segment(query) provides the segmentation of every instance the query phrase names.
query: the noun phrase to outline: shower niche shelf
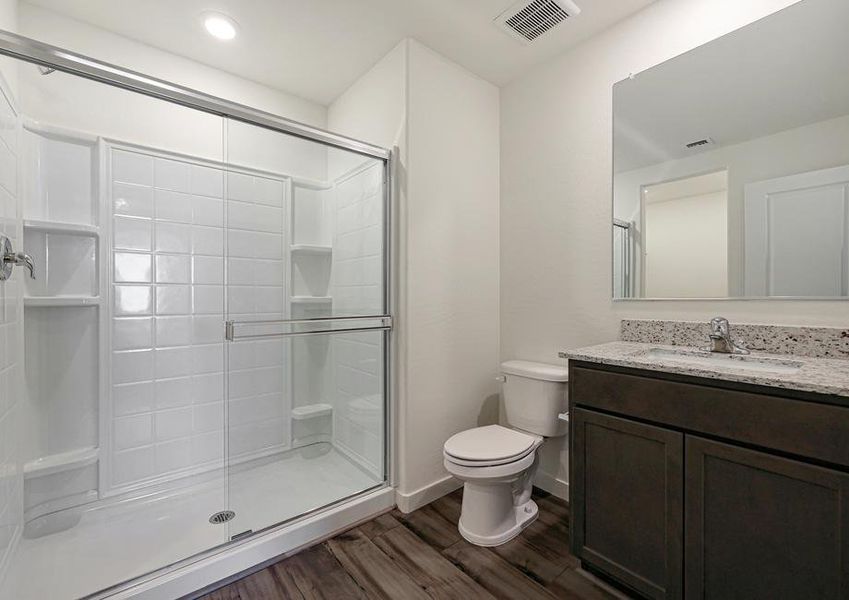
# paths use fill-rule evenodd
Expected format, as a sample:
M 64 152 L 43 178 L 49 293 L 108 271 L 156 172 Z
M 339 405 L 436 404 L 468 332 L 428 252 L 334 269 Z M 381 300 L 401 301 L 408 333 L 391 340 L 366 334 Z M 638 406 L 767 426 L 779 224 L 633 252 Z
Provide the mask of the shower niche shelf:
M 98 209 L 96 200 L 97 192 L 98 138 L 87 135 L 27 120 L 24 124 L 23 147 L 23 160 L 25 167 L 23 174 L 24 216 L 31 223 L 50 223 L 62 226 L 95 226 Z
M 72 223 L 53 221 L 26 219 L 23 223 L 24 230 L 34 232 L 48 234 L 60 234 L 70 236 L 90 237 L 95 238 L 99 237 L 100 233 L 98 227 L 90 224 Z
M 25 279 L 25 292 L 28 297 L 95 297 L 99 296 L 98 257 L 98 240 L 96 236 L 80 235 L 79 231 L 69 232 L 65 230 L 58 232 L 51 232 L 44 228 L 29 228 L 24 229 L 24 251 L 32 257 L 36 266 L 36 279 Z
M 290 249 L 294 257 L 295 256 L 299 255 L 322 256 L 328 256 L 332 254 L 332 247 L 328 245 L 304 244 L 293 244 Z
M 97 296 L 24 296 L 24 306 L 29 307 L 96 307 L 101 305 L 101 298 Z
M 332 298 L 329 296 L 293 296 L 291 299 L 292 304 L 301 305 L 327 305 L 332 304 Z
M 104 259 L 100 227 L 104 222 L 101 215 L 100 172 L 101 142 L 97 137 L 25 120 L 21 134 L 21 196 L 23 212 L 23 237 L 21 250 L 34 258 L 36 280 L 22 276 L 24 299 L 25 396 L 36 410 L 37 432 L 25 457 L 23 501 L 29 535 L 43 535 L 73 525 L 73 521 L 54 521 L 52 513 L 81 506 L 97 497 L 100 465 L 101 441 L 99 418 L 102 379 L 108 371 L 101 359 L 104 312 L 101 308 Z
M 292 420 L 305 420 L 324 416 L 328 416 L 332 414 L 333 408 L 330 404 L 322 403 L 306 405 L 293 408 L 292 411 Z

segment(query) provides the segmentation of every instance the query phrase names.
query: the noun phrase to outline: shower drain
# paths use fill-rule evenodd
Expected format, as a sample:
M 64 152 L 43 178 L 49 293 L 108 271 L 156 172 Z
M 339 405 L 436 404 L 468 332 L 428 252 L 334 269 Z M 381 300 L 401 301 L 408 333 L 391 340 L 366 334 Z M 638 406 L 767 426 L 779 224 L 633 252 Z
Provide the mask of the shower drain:
M 210 516 L 209 522 L 213 524 L 222 524 L 227 522 L 231 520 L 235 517 L 235 512 L 230 510 L 223 511 L 217 512 Z

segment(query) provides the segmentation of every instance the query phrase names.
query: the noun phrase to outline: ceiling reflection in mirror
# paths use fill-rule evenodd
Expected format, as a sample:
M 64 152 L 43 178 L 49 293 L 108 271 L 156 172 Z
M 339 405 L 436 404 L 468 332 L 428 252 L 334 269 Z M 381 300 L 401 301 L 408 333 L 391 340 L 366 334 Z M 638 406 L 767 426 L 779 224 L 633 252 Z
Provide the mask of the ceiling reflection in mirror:
M 849 3 L 845 0 L 803 0 L 779 12 L 614 85 L 613 248 L 613 298 L 840 298 L 849 296 L 849 35 Z

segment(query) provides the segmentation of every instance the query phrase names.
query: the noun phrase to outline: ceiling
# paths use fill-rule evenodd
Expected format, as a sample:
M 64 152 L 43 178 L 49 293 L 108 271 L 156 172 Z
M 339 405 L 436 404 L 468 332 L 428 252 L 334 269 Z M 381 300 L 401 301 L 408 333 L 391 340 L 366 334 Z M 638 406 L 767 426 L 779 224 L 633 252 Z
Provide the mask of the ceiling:
M 617 173 L 685 157 L 849 114 L 849 79 L 846 75 L 849 39 L 845 32 L 849 17 L 849 3 L 845 0 L 806 0 L 617 84 L 614 88 L 614 166 Z M 689 150 L 685 144 L 711 137 L 715 144 Z
M 646 6 L 656 0 L 577 0 L 582 14 L 565 21 L 529 45 L 520 44 L 494 25 L 493 19 L 513 4 L 511 0 L 62 0 L 28 0 L 34 4 L 131 38 L 323 104 L 329 104 L 404 37 L 413 37 L 493 83 L 502 86 L 532 66 L 553 57 Z M 203 31 L 200 16 L 207 11 L 223 12 L 239 24 L 239 36 L 231 42 L 217 42 Z

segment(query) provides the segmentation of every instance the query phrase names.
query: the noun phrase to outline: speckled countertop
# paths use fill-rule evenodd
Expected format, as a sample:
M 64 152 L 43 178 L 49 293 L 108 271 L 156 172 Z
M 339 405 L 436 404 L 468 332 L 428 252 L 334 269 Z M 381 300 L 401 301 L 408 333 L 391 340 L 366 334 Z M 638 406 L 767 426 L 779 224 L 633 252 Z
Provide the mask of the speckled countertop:
M 629 341 L 618 341 L 562 352 L 561 356 L 565 358 L 603 364 L 635 368 L 707 378 L 839 396 L 849 399 L 849 359 L 818 358 L 789 354 L 772 354 L 754 351 L 749 357 L 762 360 L 769 365 L 775 365 L 776 370 L 757 372 L 739 368 L 739 358 L 717 357 L 716 363 L 708 367 L 681 362 L 678 358 L 651 353 L 651 349 L 660 349 L 675 353 L 697 352 L 695 348 L 688 348 L 683 346 Z M 785 369 L 793 372 L 777 372 Z

